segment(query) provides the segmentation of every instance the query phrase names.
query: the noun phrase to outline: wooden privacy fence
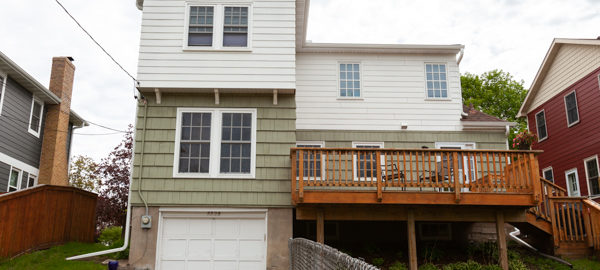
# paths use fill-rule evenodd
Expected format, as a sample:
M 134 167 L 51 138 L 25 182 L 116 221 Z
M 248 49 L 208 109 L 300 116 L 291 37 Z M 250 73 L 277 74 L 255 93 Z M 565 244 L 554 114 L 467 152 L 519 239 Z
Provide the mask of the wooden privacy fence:
M 16 192 L 0 195 L 0 257 L 12 257 L 33 250 L 45 248 L 70 241 L 93 242 L 95 229 L 95 214 L 97 195 L 77 188 L 64 186 L 39 185 L 35 187 Z
M 292 168 L 292 196 L 294 200 L 302 201 L 305 190 L 316 190 L 341 191 L 351 189 L 371 190 L 377 193 L 377 197 L 380 201 L 384 191 L 395 192 L 447 192 L 456 194 L 456 200 L 460 200 L 460 194 L 466 192 L 507 194 L 532 194 L 537 202 L 540 198 L 537 152 L 533 151 L 466 150 L 444 149 L 388 149 L 366 148 L 291 148 Z

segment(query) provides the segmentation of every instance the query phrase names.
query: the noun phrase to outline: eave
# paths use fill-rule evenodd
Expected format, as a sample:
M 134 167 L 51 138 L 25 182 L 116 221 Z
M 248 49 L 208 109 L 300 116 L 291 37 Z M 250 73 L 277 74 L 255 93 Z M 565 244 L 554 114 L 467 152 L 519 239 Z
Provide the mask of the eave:
M 58 104 L 62 100 L 35 79 L 29 74 L 4 54 L 0 51 L 0 70 L 6 73 L 8 77 L 9 77 L 25 88 L 29 91 L 35 96 L 43 101 L 48 104 Z

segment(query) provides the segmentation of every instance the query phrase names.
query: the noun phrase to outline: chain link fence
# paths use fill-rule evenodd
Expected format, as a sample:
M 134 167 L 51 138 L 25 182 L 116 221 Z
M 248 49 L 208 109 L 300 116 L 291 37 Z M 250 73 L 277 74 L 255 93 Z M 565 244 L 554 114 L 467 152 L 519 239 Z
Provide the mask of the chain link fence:
M 379 270 L 378 268 L 358 259 L 351 257 L 344 253 L 326 245 L 302 238 L 296 238 L 292 239 L 289 239 L 288 244 L 290 252 L 290 270 Z

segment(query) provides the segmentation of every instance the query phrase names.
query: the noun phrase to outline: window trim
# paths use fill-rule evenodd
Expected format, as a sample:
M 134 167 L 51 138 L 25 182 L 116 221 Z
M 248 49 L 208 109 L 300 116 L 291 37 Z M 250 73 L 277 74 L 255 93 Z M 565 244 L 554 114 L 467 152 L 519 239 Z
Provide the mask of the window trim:
M 360 160 L 357 154 L 353 155 L 353 177 L 354 181 L 367 181 L 366 171 L 364 177 L 360 177 L 358 169 L 359 165 L 359 164 L 356 163 Z M 352 144 L 352 148 L 359 148 L 356 146 L 379 146 L 379 149 L 384 149 L 384 142 L 373 142 L 357 141 L 353 141 Z M 383 156 L 379 158 L 382 159 L 382 162 L 384 157 Z
M 592 198 L 596 198 L 600 197 L 600 194 L 598 194 L 592 195 L 591 193 L 590 182 L 587 165 L 587 162 L 591 160 L 596 160 L 596 164 L 599 174 L 600 174 L 600 164 L 598 160 L 598 155 L 594 155 L 587 158 L 583 159 L 584 168 L 585 172 L 587 186 L 588 192 L 588 197 Z M 600 179 L 600 175 L 599 176 Z
M 572 193 L 568 180 L 568 175 L 572 173 L 576 174 L 575 175 L 576 184 L 578 188 L 579 194 L 580 197 L 581 195 L 581 187 L 579 183 L 579 180 L 577 168 L 573 168 L 565 171 L 565 181 L 567 189 L 568 195 L 570 197 L 572 197 Z
M 551 180 L 554 184 L 555 180 L 555 175 L 553 169 L 553 168 L 554 167 L 551 166 L 547 167 L 543 169 L 542 170 L 542 178 L 543 176 L 545 180 L 549 180 L 550 179 L 545 179 L 545 172 L 547 171 L 551 171 L 552 173 L 553 179 Z
M 0 83 L 1 92 L 0 95 L 0 115 L 2 115 L 4 99 L 6 91 L 6 87 L 8 80 L 7 82 L 7 77 L 8 77 L 6 73 L 0 70 L 0 77 L 4 79 Z
M 28 132 L 33 135 L 39 138 L 41 133 L 41 129 L 43 118 L 42 120 L 44 113 L 44 102 L 38 98 L 34 95 L 33 97 L 32 95 L 32 101 L 31 105 L 30 114 L 28 125 Z M 31 121 L 32 123 L 34 105 L 37 101 L 41 105 L 39 118 L 38 131 L 36 132 L 35 130 L 31 129 Z
M 336 83 L 336 87 L 337 91 L 336 98 L 338 100 L 364 100 L 364 81 L 363 66 L 362 61 L 356 60 L 357 61 L 349 60 L 345 60 L 343 61 L 337 61 L 337 66 L 336 71 L 337 69 L 336 79 L 337 77 Z M 354 97 L 342 96 L 340 94 L 341 89 L 340 82 L 341 84 L 340 77 L 340 65 L 342 64 L 357 64 L 359 65 L 360 85 L 360 94 L 362 94 L 358 97 L 352 96 Z
M 254 179 L 256 171 L 256 151 L 257 129 L 257 109 L 249 108 L 214 108 L 178 107 L 177 111 L 175 133 L 175 140 L 173 168 L 173 178 L 217 178 Z M 251 154 L 250 173 L 246 174 L 238 173 L 220 173 L 220 161 L 222 113 L 251 113 L 252 120 L 251 139 Z M 211 113 L 211 124 L 209 173 L 181 173 L 178 171 L 179 165 L 179 155 L 181 139 L 181 120 L 183 112 L 200 113 Z
M 24 188 L 29 188 L 34 187 L 38 185 L 38 176 L 31 173 L 28 173 L 27 181 L 26 183 L 26 187 Z M 29 182 L 30 177 L 31 178 L 35 179 L 34 180 L 33 186 L 28 186 Z
M 13 192 L 21 190 L 22 179 L 23 175 L 23 170 L 11 165 L 10 168 L 9 172 L 6 192 Z M 10 183 L 10 177 L 13 171 L 13 170 L 18 171 L 18 173 L 17 186 L 13 188 L 17 189 L 14 191 L 10 191 L 11 186 Z
M 546 118 L 545 109 L 543 109 L 539 111 L 534 115 L 536 126 L 536 133 L 538 137 L 538 143 L 543 141 L 547 139 L 549 136 L 548 131 Z M 540 135 L 539 132 L 539 128 L 537 120 L 537 115 L 541 113 L 545 114 L 544 115 L 544 125 L 546 131 L 546 135 L 543 139 Z
M 566 117 L 567 125 L 569 128 L 579 123 L 580 121 L 580 116 L 579 112 L 577 99 L 576 90 L 574 90 L 564 95 L 564 101 Z M 575 100 L 575 106 L 577 114 L 577 121 L 572 122 L 574 123 L 569 123 L 568 111 L 567 104 L 567 99 L 566 101 L 567 96 L 572 95 L 570 94 L 574 94 Z
M 423 75 L 424 83 L 423 87 L 424 91 L 424 100 L 427 101 L 450 101 L 452 100 L 451 95 L 449 79 L 449 62 L 423 62 Z M 447 97 L 445 98 L 439 97 L 441 98 L 430 97 L 428 96 L 427 81 L 427 72 L 426 68 L 427 64 L 442 64 L 446 66 L 446 73 L 447 93 Z
M 215 3 L 209 2 L 189 1 L 185 3 L 185 12 L 183 38 L 182 51 L 229 51 L 248 52 L 252 51 L 253 19 L 253 4 L 250 2 L 243 2 L 227 1 Z M 229 7 L 248 7 L 248 20 L 247 47 L 227 47 L 223 46 L 224 20 L 224 11 L 226 6 Z M 189 30 L 189 23 L 190 9 L 194 6 L 213 7 L 213 39 L 212 46 L 188 46 Z
M 299 145 L 319 145 L 321 149 L 325 147 L 325 142 L 323 141 L 297 141 L 295 145 L 297 147 L 299 147 Z M 323 165 L 324 164 L 323 162 L 324 158 L 322 154 L 321 157 L 321 166 L 320 170 L 321 172 L 321 176 L 319 177 L 303 176 L 303 179 L 306 180 L 314 179 L 321 180 L 324 174 L 324 171 L 325 169 Z M 298 177 L 300 176 L 296 175 L 296 179 L 300 178 Z

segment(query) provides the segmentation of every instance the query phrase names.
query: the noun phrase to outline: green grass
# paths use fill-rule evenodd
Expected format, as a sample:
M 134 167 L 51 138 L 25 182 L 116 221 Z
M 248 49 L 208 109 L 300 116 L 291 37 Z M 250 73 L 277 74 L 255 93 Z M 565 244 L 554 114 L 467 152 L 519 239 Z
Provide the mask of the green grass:
M 50 249 L 38 251 L 20 256 L 11 260 L 3 259 L 5 260 L 0 261 L 0 270 L 17 269 L 39 269 L 50 270 L 69 269 L 88 270 L 105 269 L 108 267 L 92 261 L 66 261 L 65 258 L 76 255 L 107 249 L 106 246 L 96 243 L 82 243 L 72 242 L 64 245 L 52 247 Z

